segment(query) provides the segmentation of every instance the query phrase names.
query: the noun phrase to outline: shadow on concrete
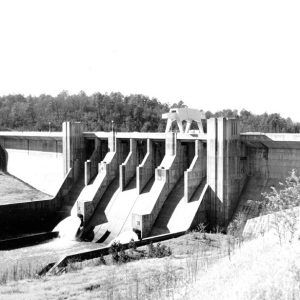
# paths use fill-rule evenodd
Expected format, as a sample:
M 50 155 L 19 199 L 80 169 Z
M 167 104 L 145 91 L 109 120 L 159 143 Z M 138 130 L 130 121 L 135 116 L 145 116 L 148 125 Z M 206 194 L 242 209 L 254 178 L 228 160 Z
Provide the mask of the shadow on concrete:
M 176 183 L 174 188 L 168 196 L 161 209 L 155 222 L 151 231 L 150 236 L 154 235 L 170 233 L 169 229 L 167 227 L 169 221 L 175 209 L 180 201 L 184 196 L 184 176 L 180 176 L 182 177 Z

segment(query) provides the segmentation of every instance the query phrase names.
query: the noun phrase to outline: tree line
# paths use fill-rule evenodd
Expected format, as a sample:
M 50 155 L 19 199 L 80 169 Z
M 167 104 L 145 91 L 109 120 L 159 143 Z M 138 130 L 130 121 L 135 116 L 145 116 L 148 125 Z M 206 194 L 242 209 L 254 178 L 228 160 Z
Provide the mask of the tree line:
M 63 121 L 82 121 L 85 125 L 87 131 L 110 131 L 113 125 L 115 130 L 120 131 L 134 131 L 143 132 L 150 131 L 155 132 L 160 131 L 164 131 L 166 124 L 166 120 L 162 120 L 161 115 L 166 112 L 171 108 L 178 107 L 187 107 L 182 100 L 172 105 L 166 103 L 162 103 L 158 99 L 139 94 L 125 96 L 120 93 L 103 94 L 97 93 L 89 96 L 82 92 L 70 95 L 65 90 L 56 96 L 43 94 L 39 96 L 8 95 L 0 97 L 0 130 L 47 131 L 61 131 L 61 126 Z M 238 117 L 242 122 L 242 131 L 281 132 L 300 133 L 300 123 L 295 123 L 289 118 L 283 118 L 277 113 L 256 115 L 246 110 L 237 111 L 237 110 L 226 109 L 214 113 L 206 111 L 206 117 Z

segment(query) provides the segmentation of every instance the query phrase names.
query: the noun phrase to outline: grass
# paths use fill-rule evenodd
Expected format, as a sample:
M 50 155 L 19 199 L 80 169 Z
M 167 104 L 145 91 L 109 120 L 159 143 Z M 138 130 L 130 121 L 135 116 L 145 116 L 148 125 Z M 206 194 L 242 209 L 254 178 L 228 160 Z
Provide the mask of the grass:
M 203 234 L 199 233 L 191 233 L 179 238 L 167 241 L 161 244 L 171 248 L 173 253 L 171 257 L 147 259 L 144 259 L 123 264 L 113 264 L 109 257 L 105 257 L 107 265 L 100 264 L 98 259 L 82 262 L 74 262 L 67 267 L 66 273 L 59 276 L 44 277 L 39 279 L 30 279 L 18 281 L 10 280 L 0 286 L 0 297 L 7 299 L 10 297 L 20 299 L 39 299 L 46 296 L 47 299 L 76 299 L 84 297 L 88 299 L 133 299 L 146 299 L 150 297 L 153 299 L 159 299 L 172 296 L 176 288 L 186 286 L 187 283 L 195 281 L 197 272 L 202 268 L 214 263 L 216 259 L 225 255 L 224 250 L 224 245 L 226 245 L 225 236 L 221 235 L 208 235 L 203 240 Z M 147 246 L 137 250 L 147 252 Z
M 60 257 L 72 252 L 83 251 L 99 247 L 99 245 L 92 243 L 80 243 L 73 241 L 65 241 L 62 239 L 56 239 L 37 245 L 11 250 L 0 251 L 0 284 L 13 280 L 19 280 L 27 278 L 33 278 L 45 267 L 50 263 L 58 261 Z
M 190 287 L 189 292 L 185 298 L 188 299 L 199 299 L 199 296 L 204 299 L 257 299 L 300 299 L 300 243 L 298 239 L 291 243 L 287 243 L 281 246 L 276 239 L 270 239 L 267 235 L 246 243 L 242 247 L 237 249 L 231 259 L 226 258 L 210 268 L 205 272 L 200 272 L 194 284 Z M 181 297 L 180 290 L 176 296 Z
M 167 247 L 172 248 L 172 256 L 161 258 L 143 259 L 122 264 L 114 264 L 109 256 L 105 257 L 105 265 L 97 259 L 84 262 L 74 262 L 69 265 L 65 273 L 58 276 L 48 276 L 37 279 L 30 279 L 18 281 L 9 281 L 5 284 L 0 285 L 0 299 L 146 299 L 300 299 L 300 244 L 299 240 L 280 246 L 276 238 L 270 238 L 267 234 L 257 239 L 250 241 L 240 241 L 221 234 L 206 234 L 193 232 L 186 235 L 163 243 Z M 147 251 L 147 246 L 136 250 L 140 252 Z

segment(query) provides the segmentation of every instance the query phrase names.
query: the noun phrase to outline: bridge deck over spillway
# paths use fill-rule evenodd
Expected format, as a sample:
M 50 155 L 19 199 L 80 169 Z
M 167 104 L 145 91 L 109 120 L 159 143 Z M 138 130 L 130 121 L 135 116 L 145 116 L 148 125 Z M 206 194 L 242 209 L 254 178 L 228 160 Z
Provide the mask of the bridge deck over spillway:
M 166 133 L 164 132 L 116 132 L 115 134 L 116 138 L 125 139 L 142 139 L 161 140 L 165 140 L 166 138 Z M 178 132 L 177 135 L 177 139 L 180 140 L 186 141 L 201 140 L 205 141 L 207 138 L 207 134 L 205 133 L 182 133 Z M 84 132 L 83 134 L 84 138 L 93 138 L 108 139 L 108 138 L 111 133 L 109 132 Z

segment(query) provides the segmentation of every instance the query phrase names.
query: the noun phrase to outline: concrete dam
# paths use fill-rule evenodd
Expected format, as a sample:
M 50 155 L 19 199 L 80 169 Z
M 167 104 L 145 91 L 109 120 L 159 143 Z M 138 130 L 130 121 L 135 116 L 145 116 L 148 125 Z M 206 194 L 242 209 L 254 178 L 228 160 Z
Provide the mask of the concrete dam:
M 267 191 L 285 178 L 293 168 L 300 170 L 300 134 L 258 133 L 241 133 L 239 119 L 217 118 L 205 119 L 199 111 L 188 109 L 173 109 L 162 117 L 168 119 L 166 132 L 153 133 L 147 132 L 86 132 L 80 122 L 63 122 L 62 132 L 0 132 L 0 167 L 5 172 L 48 196 L 43 199 L 29 199 L 25 197 L 16 201 L 0 202 L 0 221 L 2 230 L 7 232 L 19 230 L 31 232 L 34 227 L 49 232 L 61 221 L 69 216 L 80 217 L 79 239 L 107 244 L 117 238 L 128 237 L 133 232 L 139 239 L 164 234 L 185 231 L 200 223 L 207 223 L 210 227 L 219 226 L 226 226 L 237 210 L 246 211 L 249 218 L 256 216 L 257 211 L 248 205 L 248 200 L 260 200 L 262 192 Z M 178 126 L 178 132 L 172 132 L 172 125 L 175 121 Z M 196 130 L 190 130 L 192 121 L 198 125 Z

